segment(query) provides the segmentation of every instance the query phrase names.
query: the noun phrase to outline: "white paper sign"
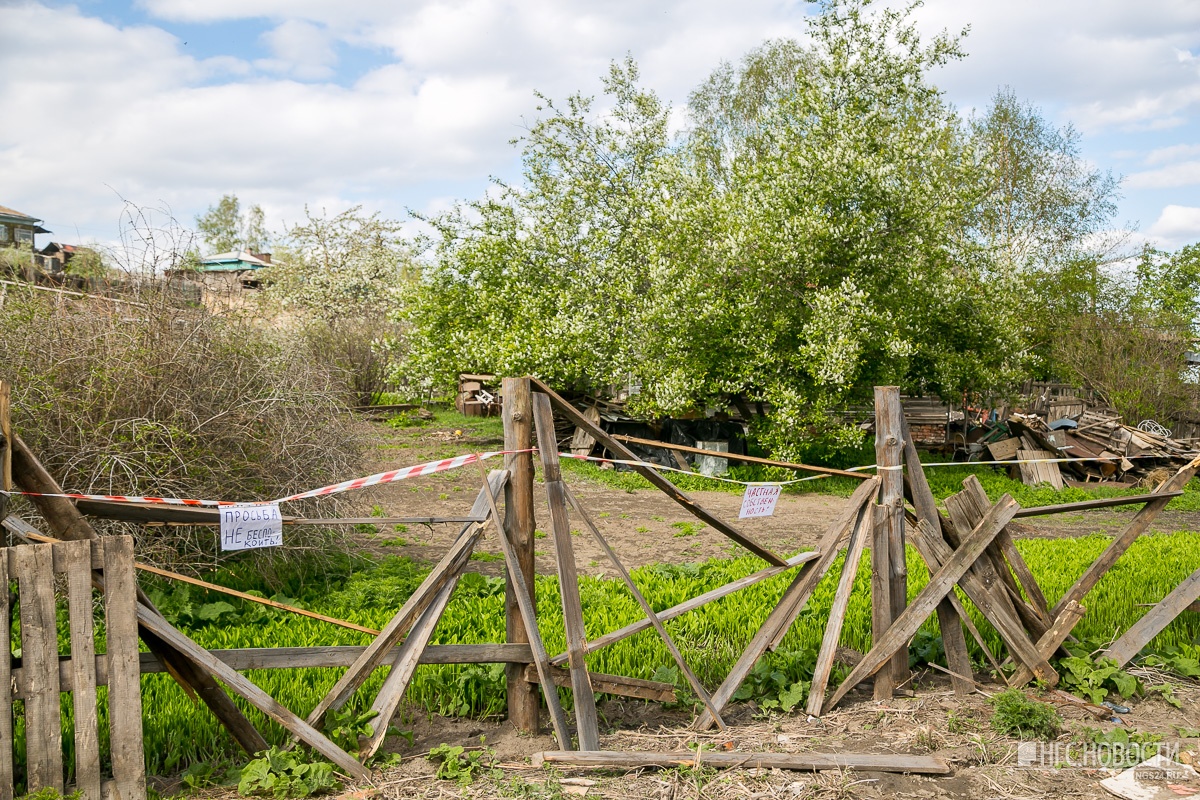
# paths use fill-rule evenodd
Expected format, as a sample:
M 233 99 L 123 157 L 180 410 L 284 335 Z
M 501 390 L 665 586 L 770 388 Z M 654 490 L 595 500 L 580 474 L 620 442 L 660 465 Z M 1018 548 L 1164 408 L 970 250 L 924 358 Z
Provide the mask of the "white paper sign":
M 252 549 L 266 547 L 283 546 L 283 521 L 277 504 L 247 504 L 219 506 L 221 547 L 223 551 Z
M 782 485 L 752 485 L 747 487 L 743 496 L 743 500 L 739 518 L 760 517 L 773 515 L 776 505 L 782 489 Z

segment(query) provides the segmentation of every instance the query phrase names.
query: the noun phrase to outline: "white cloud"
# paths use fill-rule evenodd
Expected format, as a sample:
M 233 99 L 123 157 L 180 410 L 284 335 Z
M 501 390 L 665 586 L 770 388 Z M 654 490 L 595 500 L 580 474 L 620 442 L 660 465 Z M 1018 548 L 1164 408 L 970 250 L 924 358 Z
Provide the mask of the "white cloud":
M 298 20 L 287 20 L 262 36 L 263 41 L 273 55 L 273 59 L 262 59 L 255 62 L 256 66 L 274 72 L 292 75 L 301 79 L 325 79 L 333 76 L 337 57 L 330 32 L 313 24 Z
M 1150 235 L 1161 241 L 1164 246 L 1173 247 L 1190 242 L 1200 240 L 1200 207 L 1189 207 L 1177 205 L 1168 205 L 1163 209 L 1161 214 L 1148 231 Z
M 1126 187 L 1134 189 L 1167 189 L 1200 185 L 1200 160 L 1191 160 L 1176 163 L 1164 168 L 1139 172 L 1128 176 L 1125 182 Z
M 1144 163 L 1151 165 L 1174 162 L 1179 159 L 1195 156 L 1200 156 L 1200 144 L 1179 144 L 1155 149 L 1145 155 Z

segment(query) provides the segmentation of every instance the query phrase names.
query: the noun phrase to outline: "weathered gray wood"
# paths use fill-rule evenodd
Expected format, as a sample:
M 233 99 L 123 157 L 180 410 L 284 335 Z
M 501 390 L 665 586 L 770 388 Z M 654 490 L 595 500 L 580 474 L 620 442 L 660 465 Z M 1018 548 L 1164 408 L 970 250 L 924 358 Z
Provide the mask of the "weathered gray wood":
M 873 508 L 869 505 L 863 507 L 855 521 L 847 548 L 839 581 L 826 625 L 814 670 L 807 707 L 808 715 L 821 716 L 824 697 L 859 564 L 874 523 Z
M 348 700 L 406 633 L 452 575 L 452 566 L 463 553 L 471 550 L 482 535 L 484 528 L 482 523 L 468 523 L 461 531 L 458 538 L 413 594 L 406 601 L 362 655 L 344 674 L 308 716 L 307 723 L 314 727 L 319 726 L 329 708 L 339 708 Z
M 978 506 L 973 496 L 965 490 L 945 498 L 945 503 L 952 525 L 954 536 L 948 538 L 957 546 L 959 536 L 974 529 L 987 511 L 989 504 Z M 1002 581 L 999 570 L 990 550 L 971 567 L 971 571 L 979 577 L 992 599 L 992 603 L 1001 607 L 1012 616 L 1016 616 L 1017 612 L 1012 599 Z
M 0 648 L 5 648 L 0 654 L 0 800 L 13 800 L 14 782 L 13 748 L 12 685 L 11 634 L 10 581 L 9 560 L 4 549 L 0 549 Z
M 1104 656 L 1116 660 L 1119 666 L 1123 666 L 1131 660 L 1157 635 L 1193 603 L 1200 598 L 1200 568 L 1182 581 L 1178 586 L 1132 626 L 1114 643 L 1105 651 Z
M 788 558 L 786 566 L 770 566 L 711 590 L 658 613 L 659 619 L 664 622 L 675 618 L 709 603 L 787 571 L 792 568 L 817 559 L 820 554 L 816 551 L 807 551 Z M 591 640 L 587 644 L 586 652 L 592 653 L 631 636 L 651 628 L 650 619 L 644 618 L 635 622 Z M 567 662 L 568 654 L 564 652 L 550 659 L 551 664 L 559 666 Z
M 27 791 L 32 793 L 44 788 L 63 789 L 63 767 L 61 755 L 61 728 L 56 620 L 51 545 L 28 545 L 8 549 L 9 566 L 18 583 L 21 630 L 21 651 L 26 664 L 25 699 Z
M 676 702 L 677 698 L 674 686 L 670 684 L 601 673 L 590 672 L 589 676 L 595 691 L 615 695 L 663 703 Z M 571 688 L 571 678 L 569 670 L 552 667 L 548 673 L 556 686 Z M 541 684 L 541 677 L 533 665 L 527 665 L 524 670 L 524 678 L 532 684 Z
M 10 492 L 13 488 L 12 455 L 11 439 L 13 434 L 11 423 L 11 384 L 6 381 L 0 380 L 0 489 Z M 6 498 L 1 498 L 0 503 L 3 503 Z M 5 515 L 1 512 L 0 519 Z
M 109 671 L 108 698 L 110 725 L 110 747 L 114 782 L 123 800 L 135 800 L 146 796 L 138 649 L 138 631 L 136 605 L 136 581 L 133 563 L 133 542 L 130 536 L 116 536 L 103 539 L 104 559 L 106 639 Z
M 711 527 L 771 564 L 781 567 L 785 563 L 782 558 L 707 511 L 658 472 L 650 467 L 637 465 L 632 468 L 691 513 Z M 633 452 L 589 420 L 569 403 L 536 378 L 530 378 L 531 383 L 540 393 L 544 393 L 555 407 L 575 424 L 589 433 L 606 448 L 621 458 L 636 461 L 640 461 Z
M 265 740 L 212 677 L 178 653 L 174 652 L 150 632 L 143 629 L 142 638 L 150 649 L 165 665 L 172 676 L 190 696 L 200 698 L 246 752 L 252 754 L 268 748 Z M 49 529 L 57 538 L 65 540 L 98 539 L 97 534 L 90 524 L 68 499 L 45 495 L 62 494 L 63 490 L 19 437 L 13 434 L 13 462 L 14 478 L 18 486 L 25 491 L 43 493 L 28 498 L 49 525 Z M 148 609 L 157 613 L 149 599 L 139 589 L 138 598 Z M 94 577 L 93 584 L 101 588 Z
M 1052 657 L 1078 621 L 1082 618 L 1086 610 L 1077 602 L 1071 601 L 1055 621 L 1051 627 L 1038 641 L 1036 647 L 1039 656 L 1046 660 Z M 1034 678 L 1033 671 L 1024 665 L 1020 665 L 1010 681 L 1011 686 L 1021 686 Z
M 572 744 L 565 715 L 551 677 L 551 670 L 545 648 L 537 625 L 535 613 L 536 597 L 533 584 L 527 584 L 513 543 L 500 530 L 498 538 L 506 564 L 508 580 L 513 583 L 513 595 L 523 620 L 535 669 L 539 676 L 555 736 L 561 748 L 570 748 Z M 490 484 L 490 478 L 485 484 Z
M 876 433 L 876 461 L 880 484 L 880 504 L 886 511 L 889 548 L 888 556 L 890 607 L 890 618 L 895 621 L 907 606 L 907 575 L 904 507 L 904 487 L 902 467 L 903 439 L 903 413 L 898 386 L 876 386 L 874 390 Z M 907 645 L 896 653 L 890 666 L 895 687 L 905 685 L 910 679 Z
M 1011 525 L 1001 531 L 988 551 L 1002 582 L 1006 586 L 1015 608 L 1035 636 L 1041 636 L 1051 624 L 1047 601 L 1030 569 L 1016 548 L 1010 529 Z M 990 501 L 977 477 L 971 474 L 962 483 L 966 494 L 974 503 L 980 514 L 990 505 Z
M 932 756 L 808 752 L 799 754 L 718 752 L 705 751 L 655 752 L 641 751 L 635 752 L 597 751 L 593 752 L 550 752 L 536 753 L 532 758 L 534 766 L 550 763 L 570 767 L 591 767 L 635 769 L 652 766 L 661 767 L 698 767 L 702 765 L 717 768 L 776 769 L 808 771 L 854 769 L 871 772 L 891 772 L 938 775 L 949 774 L 950 770 L 946 762 Z
M 351 776 L 359 780 L 367 780 L 370 774 L 355 760 L 321 733 L 281 704 L 256 685 L 168 624 L 161 616 L 139 603 L 138 618 L 143 627 L 219 679 L 233 691 Z
M 535 578 L 535 510 L 533 453 L 519 453 L 506 454 L 504 464 L 510 475 L 505 492 L 504 536 L 512 543 L 518 565 L 527 586 L 533 585 Z M 504 450 L 515 451 L 531 449 L 533 441 L 533 422 L 529 380 L 522 378 L 504 378 L 502 383 Z M 539 712 L 538 693 L 524 678 L 522 666 L 510 663 L 506 668 L 508 718 L 518 730 L 535 733 L 539 730 Z M 505 588 L 506 642 L 527 644 L 529 638 L 515 595 L 515 584 L 506 580 Z
M 713 705 L 709 694 L 689 667 L 656 613 L 633 581 L 631 576 L 608 542 L 572 492 L 567 488 L 566 495 L 572 507 L 586 525 L 633 596 L 663 641 L 669 653 L 695 693 L 721 730 L 725 729 L 726 725 Z
M 386 737 L 388 728 L 401 700 L 415 673 L 421 652 L 425 649 L 458 583 L 460 575 L 456 573 L 439 591 L 433 601 L 425 610 L 405 639 L 370 709 L 376 714 L 372 722 L 373 729 L 370 736 L 359 738 L 359 759 L 364 762 L 376 753 Z M 465 557 L 458 565 L 458 573 L 466 562 Z
M 70 690 L 73 696 L 76 789 L 88 800 L 101 800 L 100 789 L 101 780 L 97 709 L 97 702 L 91 573 L 93 542 L 84 540 L 51 545 L 56 562 L 60 554 L 66 563 L 70 649 Z M 66 691 L 67 687 L 60 684 L 60 689 Z M 97 543 L 95 550 L 101 549 Z
M 818 546 L 818 558 L 803 564 L 776 606 L 750 642 L 721 685 L 712 696 L 714 704 L 718 710 L 723 709 L 772 642 L 781 640 L 800 612 L 814 589 L 833 563 L 839 550 L 839 545 L 863 507 L 868 503 L 878 490 L 878 480 L 871 480 L 859 485 L 840 514 L 826 530 Z M 705 710 L 696 722 L 697 730 L 706 730 L 715 722 Z
M 881 641 L 892 623 L 889 572 L 890 548 L 888 533 L 886 510 L 874 504 L 871 508 L 871 526 L 872 536 L 871 559 L 871 627 L 873 643 Z M 877 672 L 874 677 L 873 696 L 876 701 L 883 701 L 892 697 L 894 685 L 892 671 L 888 669 Z
M 1079 578 L 1051 610 L 1051 618 L 1057 618 L 1070 601 L 1081 602 L 1087 594 L 1136 539 L 1147 530 L 1153 521 L 1169 502 L 1169 498 L 1157 495 L 1166 492 L 1181 491 L 1200 469 L 1200 458 L 1196 458 L 1159 487 L 1155 493 L 1156 499 L 1147 502 L 1126 528 Z
M 1057 683 L 1058 675 L 1040 654 L 1016 616 L 1010 609 L 995 602 L 992 593 L 975 570 L 969 570 L 958 583 L 988 621 L 992 624 L 1015 658 L 1022 663 L 1033 667 L 1039 676 L 1052 685 Z M 920 536 L 914 536 L 914 541 L 921 541 L 921 554 L 932 571 L 946 562 L 954 552 L 938 532 L 926 523 L 920 521 L 918 528 Z M 976 637 L 990 660 L 995 661 L 976 632 Z M 961 610 L 959 615 L 970 625 L 969 617 Z M 957 598 L 951 592 L 949 596 L 957 603 Z
M 1178 497 L 1184 495 L 1184 491 L 1172 491 L 1144 495 L 1108 498 L 1053 505 L 1024 508 L 1017 514 L 1015 518 L 1033 517 L 1076 512 L 1135 504 L 1143 504 L 1156 499 Z
M 552 412 L 549 399 L 545 394 L 533 393 L 532 400 L 537 438 L 551 520 L 551 534 L 554 543 L 566 634 L 569 668 L 571 672 L 579 746 L 581 750 L 599 750 L 599 731 L 593 690 L 589 680 L 585 660 L 586 637 L 579 594 L 577 569 L 567 513 L 564 485 L 562 481 Z
M 941 636 L 955 694 L 960 698 L 969 695 L 974 690 L 973 671 L 961 623 L 971 621 L 964 613 L 961 617 L 955 606 L 956 596 L 952 591 L 936 608 Z M 937 506 L 922 465 L 906 419 L 902 413 L 901 418 L 904 446 L 904 458 L 913 504 L 918 520 L 924 520 L 932 527 L 940 529 L 940 520 Z M 981 639 L 980 644 L 986 650 Z
M 855 686 L 865 678 L 873 674 L 889 661 L 897 650 L 905 646 L 926 618 L 980 556 L 1015 512 L 1017 505 L 1010 495 L 1004 495 L 954 553 L 933 576 L 907 609 L 897 618 L 884 636 L 876 642 L 834 694 L 828 707 L 832 708 Z

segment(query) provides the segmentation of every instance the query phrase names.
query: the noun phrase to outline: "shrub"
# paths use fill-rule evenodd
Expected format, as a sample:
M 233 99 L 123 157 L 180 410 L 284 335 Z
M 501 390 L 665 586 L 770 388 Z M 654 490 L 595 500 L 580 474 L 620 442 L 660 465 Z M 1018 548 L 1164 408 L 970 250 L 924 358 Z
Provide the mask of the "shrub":
M 1054 709 L 1043 703 L 1029 699 L 1020 689 L 1009 689 L 990 698 L 989 703 L 996 709 L 992 719 L 992 726 L 997 733 L 1024 738 L 1036 738 L 1046 740 L 1054 739 L 1061 732 L 1062 719 Z
M 0 375 L 13 383 L 13 427 L 67 491 L 187 497 L 236 501 L 268 500 L 351 476 L 361 469 L 362 438 L 348 414 L 335 371 L 313 357 L 302 340 L 238 314 L 216 315 L 184 303 L 159 287 L 143 288 L 122 296 L 125 302 L 10 289 L 0 317 Z M 216 536 L 188 528 L 166 528 L 145 539 L 155 559 L 166 562 L 203 558 L 211 565 Z

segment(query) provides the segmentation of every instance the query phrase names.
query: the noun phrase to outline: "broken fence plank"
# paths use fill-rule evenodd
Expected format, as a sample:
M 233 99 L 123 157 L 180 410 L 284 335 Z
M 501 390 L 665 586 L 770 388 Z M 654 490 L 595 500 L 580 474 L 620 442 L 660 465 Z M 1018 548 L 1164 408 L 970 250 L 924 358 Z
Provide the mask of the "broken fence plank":
M 73 696 L 76 788 L 86 800 L 101 800 L 101 778 L 97 705 L 95 646 L 93 628 L 93 609 L 91 576 L 93 543 L 88 540 L 58 543 L 52 546 L 67 563 L 67 591 L 70 646 L 70 690 Z M 62 684 L 60 673 L 60 690 L 68 691 Z M 134 676 L 141 672 L 133 665 Z M 136 652 L 136 628 L 133 648 Z
M 12 691 L 13 683 L 11 651 L 10 594 L 9 590 L 10 582 L 9 560 L 0 549 L 0 631 L 0 647 L 7 648 L 8 653 L 0 653 L 0 743 L 4 743 L 0 748 L 0 800 L 12 800 L 14 791 L 13 734 L 13 700 Z
M 646 466 L 636 465 L 633 469 L 699 519 L 769 563 L 778 566 L 783 566 L 785 562 L 782 558 L 707 511 L 657 471 Z M 548 397 L 552 405 L 578 426 L 588 431 L 602 445 L 623 459 L 640 461 L 634 453 L 607 433 L 598 425 L 594 424 L 564 399 L 539 380 L 531 377 L 530 383 Z M 555 441 L 555 453 L 558 448 Z
M 595 691 L 603 693 L 665 703 L 678 701 L 675 688 L 672 684 L 601 673 L 590 672 L 589 676 Z M 548 673 L 555 685 L 566 688 L 572 688 L 570 671 L 559 668 L 551 668 Z M 541 678 L 534 665 L 527 665 L 525 672 L 525 681 L 541 684 Z
M 50 545 L 31 545 L 7 549 L 10 571 L 18 583 L 21 631 L 21 648 L 23 657 L 30 666 L 25 671 L 25 700 L 27 791 L 33 793 L 46 788 L 52 788 L 61 793 L 63 789 L 59 671 L 55 668 L 58 657 L 53 565 Z
M 1115 660 L 1119 666 L 1123 666 L 1131 660 L 1159 633 L 1193 603 L 1200 598 L 1200 569 L 1197 569 L 1132 626 L 1101 655 Z
M 1053 656 L 1075 625 L 1087 610 L 1075 601 L 1071 601 L 1055 621 L 1051 627 L 1038 641 L 1036 645 L 1038 655 L 1042 658 L 1047 660 Z M 1010 681 L 1010 685 L 1019 686 L 1031 680 L 1034 676 L 1031 670 L 1025 665 L 1020 665 Z
M 566 767 L 600 767 L 634 769 L 651 766 L 668 768 L 709 766 L 719 768 L 774 769 L 806 771 L 853 769 L 876 772 L 893 772 L 938 775 L 949 774 L 950 769 L 946 762 L 934 757 L 894 754 L 820 753 L 812 752 L 796 754 L 691 751 L 673 752 L 642 752 L 632 753 L 611 751 L 573 752 L 538 752 L 532 756 L 532 765 L 554 764 Z
M 727 704 L 773 640 L 781 640 L 796 618 L 816 586 L 832 564 L 839 550 L 840 542 L 863 507 L 871 501 L 878 489 L 878 479 L 873 479 L 860 485 L 851 496 L 838 518 L 827 528 L 818 547 L 819 557 L 807 563 L 800 569 L 774 609 L 757 632 L 713 696 L 714 705 L 720 710 Z M 706 710 L 695 723 L 698 730 L 706 730 L 715 723 Z
M 806 551 L 788 559 L 785 566 L 771 566 L 711 590 L 658 613 L 659 619 L 664 622 L 699 608 L 711 602 L 768 579 L 795 567 L 817 559 L 819 555 L 819 551 Z M 586 652 L 592 653 L 652 627 L 651 620 L 645 618 L 587 642 Z M 550 658 L 551 665 L 559 666 L 567 662 L 568 656 L 565 652 Z
M 1002 527 L 1010 520 L 1018 504 L 1007 493 L 997 503 L 931 579 L 909 606 L 893 623 L 882 639 L 875 643 L 834 694 L 829 704 L 832 709 L 855 686 L 865 678 L 872 675 L 889 661 L 897 650 L 908 642 L 928 616 L 968 569 L 983 553 Z
M 577 570 L 556 441 L 552 409 L 547 395 L 535 392 L 532 397 L 536 433 L 543 469 L 543 478 L 551 520 L 551 534 L 554 543 L 568 653 L 579 745 L 580 750 L 599 750 L 599 730 L 593 690 L 589 680 L 585 659 L 586 634 L 583 621 Z
M 726 725 L 713 705 L 709 694 L 689 667 L 661 621 L 632 579 L 628 571 L 605 538 L 569 488 L 565 488 L 568 501 L 587 527 L 616 570 L 629 591 L 634 597 L 662 640 L 669 653 L 695 693 L 721 730 L 725 730 Z
M 113 777 L 118 797 L 134 800 L 146 797 L 146 790 L 139 666 L 138 662 L 137 587 L 133 559 L 133 541 L 131 536 L 112 536 L 103 538 L 105 592 L 104 597 L 107 651 L 109 672 L 108 703 L 110 726 L 110 743 Z
M 1017 513 L 1016 518 L 1020 518 L 1051 515 L 1114 507 L 1133 504 L 1144 504 L 1153 500 L 1183 496 L 1183 490 L 1132 496 L 1108 498 L 1053 505 L 1023 508 Z

